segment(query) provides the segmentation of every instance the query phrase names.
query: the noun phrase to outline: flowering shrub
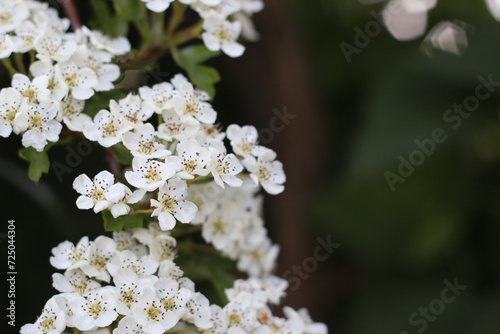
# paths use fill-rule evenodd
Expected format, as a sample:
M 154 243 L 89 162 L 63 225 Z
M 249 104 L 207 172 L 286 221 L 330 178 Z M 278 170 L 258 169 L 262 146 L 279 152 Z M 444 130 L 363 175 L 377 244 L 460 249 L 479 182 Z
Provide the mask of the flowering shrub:
M 92 242 L 85 236 L 75 245 L 67 240 L 54 248 L 49 262 L 64 273 L 53 274 L 53 286 L 60 293 L 50 298 L 36 322 L 21 327 L 21 333 L 55 333 L 104 330 L 115 333 L 327 333 L 326 326 L 311 320 L 306 310 L 283 309 L 285 319 L 274 315 L 269 306 L 279 304 L 288 285 L 287 281 L 272 275 L 279 249 L 269 238 L 263 222 L 261 189 L 273 195 L 283 192 L 286 177 L 274 151 L 259 144 L 257 130 L 252 126 L 229 125 L 226 130 L 216 123 L 217 114 L 210 102 L 215 93 L 213 85 L 218 79 L 217 71 L 200 63 L 222 52 L 231 57 L 240 57 L 244 52 L 241 37 L 251 40 L 258 38 L 250 17 L 263 8 L 262 0 L 113 0 L 113 12 L 106 1 L 94 1 L 95 26 L 102 27 L 106 32 L 79 25 L 77 18 L 59 18 L 57 11 L 40 2 L 30 0 L 10 1 L 0 1 L 0 58 L 12 77 L 11 86 L 0 91 L 0 136 L 20 135 L 23 146 L 20 155 L 30 162 L 29 176 L 37 182 L 48 169 L 48 151 L 53 144 L 86 138 L 107 149 L 113 157 L 112 173 L 105 170 L 92 177 L 83 174 L 75 178 L 72 186 L 78 194 L 76 207 L 102 214 L 105 229 L 113 236 L 99 236 Z M 186 74 L 173 75 L 169 82 L 163 82 L 128 93 L 114 84 L 128 68 L 145 68 L 168 51 Z M 141 36 L 141 43 L 133 48 L 125 35 L 129 24 L 133 24 Z M 194 25 L 182 28 L 188 10 L 202 18 Z M 197 290 L 194 282 L 209 277 L 213 289 Z M 248 279 L 235 279 L 228 269 L 234 264 Z M 204 43 L 179 47 L 198 38 Z M 166 23 L 162 13 L 168 9 L 171 13 Z M 74 31 L 67 32 L 72 22 Z

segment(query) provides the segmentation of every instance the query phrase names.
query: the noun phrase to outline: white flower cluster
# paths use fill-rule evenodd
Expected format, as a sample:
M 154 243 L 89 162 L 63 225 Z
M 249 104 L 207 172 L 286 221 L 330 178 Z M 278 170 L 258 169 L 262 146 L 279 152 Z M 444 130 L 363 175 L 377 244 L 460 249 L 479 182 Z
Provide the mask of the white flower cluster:
M 83 123 L 90 118 L 82 112 L 86 100 L 94 95 L 95 91 L 107 91 L 114 87 L 112 82 L 119 78 L 120 73 L 119 66 L 110 63 L 114 56 L 122 55 L 130 51 L 130 44 L 126 38 L 111 39 L 96 31 L 84 27 L 73 33 L 66 32 L 70 24 L 69 19 L 59 18 L 56 10 L 48 7 L 46 3 L 27 0 L 0 0 L 0 59 L 8 58 L 15 52 L 17 57 L 29 52 L 37 59 L 29 68 L 33 79 L 18 73 L 13 76 L 12 87 L 4 88 L 0 91 L 0 136 L 7 137 L 12 133 L 23 134 L 22 142 L 25 147 L 33 147 L 38 151 L 42 151 L 49 141 L 57 142 L 62 126 L 61 121 L 72 131 L 81 131 Z
M 173 261 L 176 255 L 176 240 L 167 233 L 160 231 L 157 224 L 153 223 L 149 229 L 115 232 L 112 238 L 101 236 L 92 241 L 85 237 L 80 240 L 76 246 L 67 240 L 52 250 L 51 264 L 57 269 L 65 270 L 64 274 L 53 273 L 53 285 L 60 293 L 50 298 L 35 323 L 23 325 L 20 334 L 61 334 L 68 328 L 75 328 L 81 331 L 94 331 L 114 324 L 113 334 L 160 334 L 168 330 L 174 331 L 192 328 L 192 332 L 220 334 L 229 333 L 297 333 L 318 334 L 327 333 L 326 325 L 319 323 L 313 323 L 305 309 L 296 311 L 288 307 L 283 308 L 286 318 L 275 317 L 267 304 L 279 304 L 289 283 L 275 276 L 235 281 L 232 288 L 225 291 L 229 302 L 223 307 L 211 304 L 203 294 L 195 290 L 195 285 Z
M 280 194 L 284 189 L 285 176 L 281 162 L 277 161 L 275 152 L 258 144 L 258 132 L 253 126 L 230 125 L 225 134 L 215 124 L 217 114 L 208 102 L 208 94 L 198 90 L 183 76 L 178 74 L 171 81 L 139 89 L 139 95 L 130 94 L 120 101 L 110 101 L 110 111 L 102 110 L 92 120 L 83 124 L 83 133 L 88 139 L 98 141 L 104 148 L 122 143 L 133 154 L 132 169 L 124 173 L 128 185 L 116 181 L 111 173 L 103 170 L 91 180 L 86 174 L 79 175 L 72 185 L 80 195 L 76 203 L 79 209 L 94 209 L 95 213 L 109 209 L 115 218 L 133 212 L 132 207 L 138 208 L 145 207 L 152 209 L 151 216 L 156 217 L 163 232 L 172 230 L 178 221 L 185 224 L 202 225 L 204 239 L 230 258 L 238 261 L 238 268 L 254 276 L 267 275 L 273 270 L 279 247 L 271 244 L 261 218 L 261 200 L 255 196 L 260 184 L 269 194 Z M 161 115 L 161 121 L 157 128 L 147 121 L 154 114 Z M 223 141 L 227 137 L 235 153 L 228 153 Z
M 203 25 L 204 31 L 202 35 L 203 40 L 207 48 L 212 51 L 217 51 L 221 50 L 227 55 L 231 57 L 239 57 L 244 53 L 245 47 L 237 42 L 240 35 L 249 40 L 256 40 L 258 35 L 251 20 L 252 15 L 262 10 L 264 5 L 262 0 L 177 0 L 183 4 L 188 5 L 200 15 L 203 20 Z M 158 12 L 162 12 L 166 10 L 174 0 L 142 0 L 151 11 Z

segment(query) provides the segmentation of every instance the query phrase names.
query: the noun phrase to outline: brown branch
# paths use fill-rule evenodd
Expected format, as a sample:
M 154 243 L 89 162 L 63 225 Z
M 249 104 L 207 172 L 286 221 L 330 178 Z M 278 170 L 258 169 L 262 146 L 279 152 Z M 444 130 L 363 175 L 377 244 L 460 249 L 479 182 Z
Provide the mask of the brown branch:
M 66 16 L 70 19 L 73 30 L 75 30 L 81 27 L 82 26 L 82 22 L 78 12 L 78 10 L 74 2 L 74 0 L 63 0 L 63 5 Z

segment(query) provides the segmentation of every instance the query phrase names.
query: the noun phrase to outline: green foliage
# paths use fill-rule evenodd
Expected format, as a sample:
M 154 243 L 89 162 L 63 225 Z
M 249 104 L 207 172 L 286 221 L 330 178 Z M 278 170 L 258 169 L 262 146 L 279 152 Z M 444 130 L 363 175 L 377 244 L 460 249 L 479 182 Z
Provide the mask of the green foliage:
M 218 56 L 221 52 L 213 52 L 207 49 L 204 44 L 199 44 L 201 45 L 188 46 L 179 51 L 173 50 L 172 54 L 177 64 L 186 71 L 191 81 L 200 89 L 206 91 L 213 99 L 215 95 L 215 84 L 221 80 L 218 72 L 215 68 L 204 65 L 200 65 L 210 59 Z
M 38 183 L 43 173 L 47 174 L 49 170 L 50 164 L 49 158 L 47 153 L 48 149 L 53 145 L 49 143 L 45 148 L 43 152 L 38 152 L 32 147 L 24 148 L 19 150 L 19 156 L 30 163 L 28 171 L 29 178 L 34 181 Z
M 114 218 L 109 210 L 105 210 L 102 214 L 103 215 L 104 225 L 106 231 L 115 231 L 117 232 L 126 229 L 139 228 L 143 226 L 143 214 L 130 214 Z
M 106 1 L 100 0 L 92 0 L 91 2 L 93 7 L 94 17 L 90 22 L 90 27 L 101 31 L 106 34 L 116 37 L 123 36 L 127 35 L 128 31 L 128 23 L 126 18 L 118 14 L 113 13 L 110 7 Z
M 235 277 L 228 272 L 235 265 L 232 261 L 223 257 L 219 254 L 201 253 L 192 248 L 194 244 L 187 242 L 179 244 L 179 256 L 175 261 L 182 269 L 186 276 L 197 282 L 202 282 L 209 283 L 212 291 L 203 291 L 215 300 L 217 304 L 222 305 L 227 304 L 227 299 L 224 292 L 226 288 L 230 288 L 233 284 Z
M 129 150 L 125 147 L 122 145 L 118 145 L 114 146 L 115 150 L 113 152 L 114 157 L 120 164 L 125 165 L 131 165 L 132 163 L 133 157 Z

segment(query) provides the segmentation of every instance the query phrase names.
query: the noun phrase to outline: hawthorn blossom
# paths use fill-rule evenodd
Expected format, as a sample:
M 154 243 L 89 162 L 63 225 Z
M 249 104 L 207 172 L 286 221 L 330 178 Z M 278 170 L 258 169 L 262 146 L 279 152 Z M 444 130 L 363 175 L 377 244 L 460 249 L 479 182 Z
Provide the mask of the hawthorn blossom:
M 183 287 L 179 287 L 179 283 L 175 280 L 171 278 L 167 277 L 163 277 L 158 280 L 155 285 L 156 289 L 156 293 L 164 307 L 168 315 L 174 319 L 176 324 L 180 320 L 183 315 L 187 310 L 186 308 L 186 304 L 191 297 L 191 291 Z
M 175 315 L 167 312 L 159 298 L 154 293 L 145 293 L 137 298 L 137 302 L 132 305 L 131 308 L 133 318 L 137 321 L 137 323 L 143 326 L 146 333 L 151 334 L 161 334 L 172 327 L 177 323 Z
M 103 236 L 99 236 L 94 242 L 90 244 L 85 254 L 85 260 L 88 260 L 80 267 L 86 275 L 109 283 L 110 277 L 109 273 L 106 268 L 108 263 L 113 256 L 116 250 L 116 243 L 113 239 Z
M 174 0 L 140 0 L 146 3 L 147 8 L 152 11 L 158 13 L 164 12 L 170 5 Z
M 65 241 L 61 243 L 56 247 L 52 249 L 53 256 L 50 257 L 50 261 L 51 265 L 58 269 L 67 269 L 69 270 L 80 267 L 82 264 L 86 263 L 85 255 L 86 251 L 90 245 L 88 237 L 82 237 L 76 246 L 69 241 Z
M 96 213 L 108 208 L 111 206 L 115 199 L 121 198 L 125 195 L 125 191 L 120 184 L 114 184 L 114 175 L 107 171 L 102 171 L 95 176 L 92 181 L 87 175 L 82 174 L 75 179 L 73 183 L 73 188 L 82 195 L 78 197 L 76 203 L 78 208 L 84 210 L 93 208 Z
M 78 45 L 74 37 L 69 35 L 51 34 L 43 34 L 35 46 L 35 50 L 37 51 L 37 59 L 49 61 L 52 60 L 59 62 L 64 62 L 68 61 L 77 49 Z
M 118 317 L 118 313 L 115 311 L 117 295 L 116 294 L 116 288 L 107 286 L 90 292 L 84 296 L 79 296 L 72 299 L 69 302 L 72 312 L 74 313 L 73 320 L 75 327 L 85 331 L 93 329 L 95 327 L 107 327 Z
M 192 117 L 203 123 L 212 124 L 215 122 L 217 114 L 213 109 L 210 104 L 206 102 L 211 98 L 206 92 L 195 90 L 192 84 L 188 82 L 186 82 L 181 85 L 179 90 L 173 100 L 173 105 L 175 110 L 180 116 L 185 115 Z
M 284 189 L 283 183 L 287 180 L 283 168 L 282 163 L 276 160 L 276 153 L 270 149 L 266 149 L 261 152 L 257 159 L 253 157 L 248 157 L 243 160 L 243 164 L 250 173 L 250 177 L 256 185 L 261 184 L 264 189 L 270 194 L 275 195 L 281 193 Z
M 111 113 L 130 122 L 135 127 L 143 124 L 143 122 L 147 120 L 151 117 L 154 112 L 154 110 L 146 104 L 143 104 L 140 96 L 132 94 L 128 94 L 125 98 L 121 99 L 117 102 L 113 100 L 110 101 L 110 109 Z
M 70 62 L 58 63 L 55 68 L 54 81 L 61 84 L 64 90 L 64 95 L 66 95 L 70 92 L 73 97 L 80 100 L 86 100 L 94 95 L 94 91 L 93 87 L 97 86 L 98 80 L 95 72 L 91 69 L 87 67 L 79 68 L 74 62 L 68 61 Z
M 244 53 L 245 47 L 237 42 L 237 40 L 241 32 L 241 23 L 238 21 L 233 22 L 227 21 L 225 17 L 214 11 L 208 14 L 204 21 L 203 27 L 205 31 L 202 35 L 203 40 L 207 48 L 212 51 L 217 51 L 222 50 L 227 55 L 231 57 L 239 57 Z
M 195 175 L 206 176 L 210 171 L 204 168 L 208 159 L 209 153 L 207 149 L 202 147 L 195 139 L 188 139 L 190 140 L 183 141 L 178 144 L 176 148 L 177 154 L 181 161 L 182 166 L 182 170 L 175 175 L 178 177 L 184 179 L 193 179 Z
M 21 327 L 20 332 L 22 334 L 37 334 L 41 333 L 60 334 L 65 330 L 66 326 L 66 320 L 64 312 L 56 301 L 55 297 L 53 297 L 47 301 L 41 314 L 38 318 L 34 324 L 27 324 Z
M 232 124 L 227 129 L 227 138 L 229 139 L 234 152 L 238 155 L 245 157 L 253 155 L 259 155 L 260 151 L 262 150 L 262 146 L 257 146 L 258 137 L 258 133 L 256 128 L 252 126 L 247 126 L 239 127 L 238 125 Z
M 171 141 L 175 139 L 180 140 L 184 140 L 188 139 L 194 135 L 198 130 L 199 124 L 196 120 L 191 117 L 185 116 L 179 116 L 173 109 L 169 109 L 162 112 L 163 118 L 163 123 L 158 126 L 158 136 L 162 139 L 167 141 Z
M 240 173 L 244 168 L 234 154 L 225 154 L 213 148 L 209 148 L 210 156 L 208 161 L 207 166 L 214 178 L 215 183 L 224 189 L 224 183 L 225 183 L 232 187 L 240 187 L 243 182 L 236 175 Z
M 174 89 L 171 83 L 166 82 L 162 82 L 151 87 L 143 87 L 139 88 L 139 93 L 144 103 L 152 107 L 156 113 L 161 114 L 164 110 L 172 108 L 172 99 L 174 96 Z
M 165 183 L 170 178 L 174 176 L 176 172 L 180 170 L 181 167 L 179 159 L 172 159 L 165 163 L 140 157 L 138 156 L 133 159 L 132 164 L 133 171 L 129 171 L 125 173 L 125 177 L 130 184 L 138 188 L 149 191 L 153 191 Z
M 10 88 L 3 88 L 0 92 L 0 136 L 7 138 L 12 132 L 15 118 L 18 113 L 23 97 L 19 91 L 13 88 L 9 87 Z
M 151 206 L 154 210 L 152 216 L 157 216 L 162 230 L 171 230 L 175 225 L 176 219 L 183 223 L 190 223 L 194 218 L 198 208 L 191 202 L 184 200 L 187 196 L 187 185 L 185 181 L 175 178 L 169 180 L 159 188 L 158 199 L 151 199 Z
M 83 113 L 83 110 L 85 105 L 85 101 L 77 99 L 70 95 L 68 95 L 60 102 L 60 111 L 57 117 L 58 121 L 63 121 L 66 126 L 72 131 L 83 132 L 83 124 L 87 123 L 92 121 L 91 117 Z
M 54 118 L 57 116 L 57 111 L 56 107 L 43 104 L 32 104 L 28 102 L 21 105 L 19 113 L 15 116 L 13 129 L 16 134 L 25 131 L 27 131 L 23 134 L 22 143 L 24 147 L 34 147 L 38 152 L 42 152 L 48 141 L 55 142 L 59 141 L 59 135 L 62 129 L 62 125 Z
M 98 112 L 95 116 L 93 122 L 87 122 L 83 124 L 83 133 L 87 139 L 98 142 L 101 146 L 110 147 L 118 143 L 122 140 L 122 135 L 133 128 L 133 124 L 120 117 L 113 114 L 108 111 L 103 109 Z
M 12 87 L 20 92 L 23 96 L 25 100 L 33 104 L 37 104 L 42 103 L 46 105 L 51 105 L 52 101 L 50 97 L 51 92 L 47 89 L 49 82 L 48 77 L 44 76 L 35 77 L 31 80 L 23 74 L 17 73 L 12 76 Z
M 66 271 L 63 275 L 59 273 L 55 273 L 52 275 L 53 281 L 53 287 L 60 292 L 67 293 L 75 293 L 83 296 L 91 291 L 95 290 L 101 287 L 101 284 L 91 279 L 80 269 L 72 269 Z
M 164 159 L 172 153 L 163 145 L 159 141 L 158 135 L 151 123 L 146 123 L 136 128 L 134 132 L 128 132 L 123 134 L 122 140 L 124 145 L 130 150 L 132 155 L 147 158 L 153 158 Z

